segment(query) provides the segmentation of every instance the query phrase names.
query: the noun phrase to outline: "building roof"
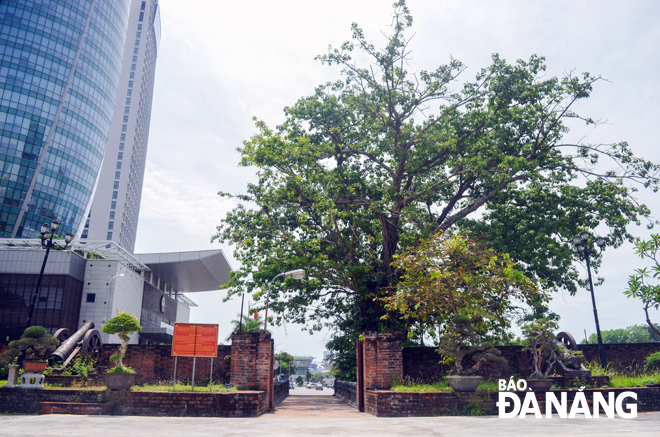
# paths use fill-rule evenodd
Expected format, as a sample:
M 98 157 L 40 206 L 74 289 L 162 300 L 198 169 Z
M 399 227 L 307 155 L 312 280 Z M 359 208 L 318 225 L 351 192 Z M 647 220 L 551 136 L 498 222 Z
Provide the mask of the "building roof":
M 163 281 L 174 290 L 187 293 L 217 290 L 221 286 L 229 281 L 232 269 L 227 260 L 222 250 L 209 250 L 184 252 L 138 254 L 134 255 L 136 259 L 148 267 L 156 278 L 160 278 L 161 285 Z

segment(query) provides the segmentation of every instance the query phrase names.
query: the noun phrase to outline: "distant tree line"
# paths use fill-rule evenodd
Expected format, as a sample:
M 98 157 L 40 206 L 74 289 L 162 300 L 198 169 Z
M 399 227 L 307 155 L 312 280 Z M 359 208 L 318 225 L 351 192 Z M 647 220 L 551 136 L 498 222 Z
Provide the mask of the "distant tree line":
M 621 329 L 605 330 L 601 331 L 602 339 L 604 344 L 639 343 L 643 343 L 660 342 L 660 336 L 648 326 L 644 325 L 634 325 Z M 597 344 L 597 337 L 595 333 L 589 336 L 588 340 L 582 340 L 581 344 Z M 660 328 L 660 325 L 654 324 L 659 328 Z

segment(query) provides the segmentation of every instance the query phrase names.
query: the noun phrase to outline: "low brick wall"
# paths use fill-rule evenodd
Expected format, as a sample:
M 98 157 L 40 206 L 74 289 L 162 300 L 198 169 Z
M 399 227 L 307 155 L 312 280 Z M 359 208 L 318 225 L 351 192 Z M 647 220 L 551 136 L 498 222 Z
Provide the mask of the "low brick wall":
M 254 417 L 262 414 L 268 410 L 268 399 L 265 391 L 250 391 L 219 393 L 126 391 L 84 390 L 68 389 L 30 390 L 1 387 L 0 392 L 0 411 L 12 413 L 34 414 L 49 412 L 51 408 L 56 413 L 58 408 L 65 408 L 67 413 L 72 413 L 96 410 L 100 409 L 114 415 L 175 416 L 243 417 Z M 77 404 L 64 407 L 64 403 Z
M 440 364 L 441 357 L 436 351 L 436 347 L 408 347 L 403 349 L 403 376 L 421 382 L 435 382 L 449 371 L 449 367 Z M 604 345 L 608 361 L 613 367 L 625 367 L 643 363 L 646 357 L 652 353 L 660 351 L 660 343 L 634 343 L 632 344 L 608 344 Z M 524 377 L 529 375 L 531 371 L 527 363 L 527 355 L 522 346 L 497 346 L 510 366 L 503 374 L 499 366 L 484 366 L 483 370 L 478 373 L 482 376 L 491 379 L 512 374 L 517 374 Z M 587 361 L 598 361 L 598 345 L 578 345 L 579 348 L 583 353 Z
M 137 375 L 136 384 L 155 383 L 162 381 L 173 381 L 175 357 L 171 357 L 171 345 L 129 345 L 126 356 L 123 360 L 123 364 L 135 368 Z M 218 345 L 217 357 L 213 359 L 213 381 L 221 383 L 229 383 L 230 360 L 225 358 L 230 356 L 231 350 L 230 346 Z M 199 384 L 211 376 L 211 358 L 197 358 L 195 366 L 195 381 Z M 177 357 L 177 380 L 185 380 L 190 381 L 192 374 L 193 357 Z M 117 352 L 118 345 L 104 345 L 101 365 L 107 367 L 111 365 L 108 357 Z
M 460 415 L 498 415 L 496 404 L 498 397 L 498 392 L 483 392 L 467 393 L 445 392 L 407 392 L 372 390 L 366 390 L 365 395 L 365 411 L 378 417 L 402 417 L 425 416 Z M 603 389 L 588 389 L 584 391 L 591 412 L 593 392 L 613 392 L 616 396 L 625 391 L 632 391 L 638 394 L 637 406 L 638 412 L 660 411 L 660 388 L 643 388 Z M 545 415 L 545 392 L 536 392 L 536 396 L 541 412 Z M 569 407 L 578 391 L 568 391 L 567 399 Z M 517 392 L 522 400 L 527 392 Z
M 339 398 L 343 400 L 352 406 L 357 408 L 357 383 L 337 380 L 335 380 L 334 387 L 334 395 Z

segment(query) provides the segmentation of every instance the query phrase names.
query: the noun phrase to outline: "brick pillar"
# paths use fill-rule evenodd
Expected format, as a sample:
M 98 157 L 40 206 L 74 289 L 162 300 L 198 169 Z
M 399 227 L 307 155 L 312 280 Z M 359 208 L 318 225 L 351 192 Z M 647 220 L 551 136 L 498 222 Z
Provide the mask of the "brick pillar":
M 230 378 L 230 383 L 242 389 L 259 390 L 265 391 L 269 400 L 269 405 L 272 405 L 273 393 L 273 343 L 270 333 L 248 333 L 242 332 L 232 334 Z
M 367 333 L 363 334 L 363 371 L 364 389 L 389 389 L 392 381 L 395 377 L 402 378 L 403 374 L 402 345 L 400 332 L 384 332 L 380 333 Z
M 356 349 L 356 359 L 357 363 L 356 372 L 356 406 L 359 412 L 364 412 L 364 374 L 363 351 L 363 343 L 361 340 L 357 340 Z

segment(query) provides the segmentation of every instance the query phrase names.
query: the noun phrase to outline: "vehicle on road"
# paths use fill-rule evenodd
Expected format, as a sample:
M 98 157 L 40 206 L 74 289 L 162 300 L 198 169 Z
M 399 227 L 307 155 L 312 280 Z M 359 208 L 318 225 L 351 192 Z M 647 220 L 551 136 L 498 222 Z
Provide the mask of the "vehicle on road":
M 316 389 L 317 390 L 321 390 L 322 392 L 323 388 L 322 384 L 317 384 Z

